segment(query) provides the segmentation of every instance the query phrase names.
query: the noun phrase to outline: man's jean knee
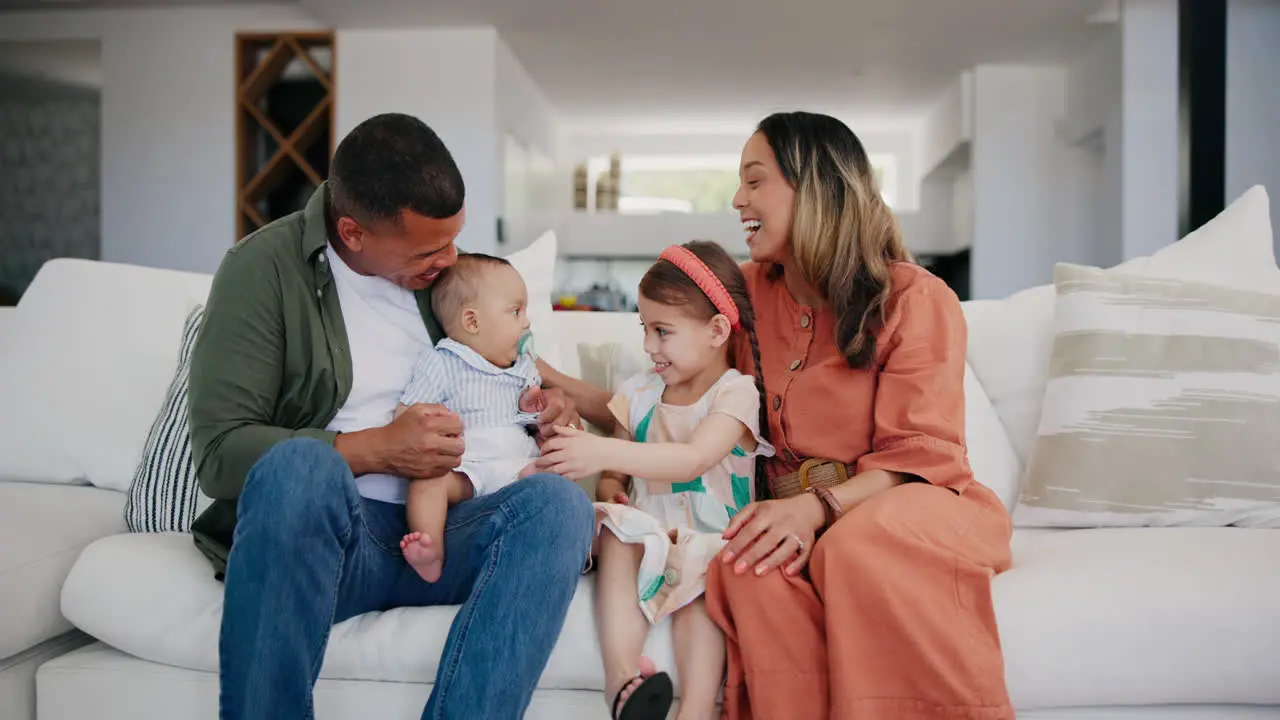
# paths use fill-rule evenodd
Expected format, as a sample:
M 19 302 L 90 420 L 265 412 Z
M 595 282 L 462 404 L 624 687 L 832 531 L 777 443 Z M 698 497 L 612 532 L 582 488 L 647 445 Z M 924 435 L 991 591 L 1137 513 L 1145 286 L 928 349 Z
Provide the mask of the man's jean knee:
M 346 462 L 328 444 L 312 439 L 292 439 L 276 445 L 251 470 L 239 503 L 239 517 L 228 568 L 220 650 L 223 718 L 313 717 L 311 691 L 322 664 L 332 624 L 363 613 L 403 606 L 462 605 L 449 632 L 424 718 L 519 717 L 524 711 L 560 632 L 592 537 L 593 514 L 587 494 L 571 482 L 554 475 L 534 475 L 494 493 L 451 507 L 446 520 L 444 573 L 438 583 L 426 584 L 404 561 L 397 544 L 407 530 L 403 506 L 360 498 Z

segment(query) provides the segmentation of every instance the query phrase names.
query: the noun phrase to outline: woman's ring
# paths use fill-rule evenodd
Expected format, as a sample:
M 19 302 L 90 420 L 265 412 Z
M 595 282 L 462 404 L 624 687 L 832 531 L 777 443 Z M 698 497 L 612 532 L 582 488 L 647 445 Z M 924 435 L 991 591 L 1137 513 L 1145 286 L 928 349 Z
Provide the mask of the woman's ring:
M 803 553 L 805 549 L 805 544 L 798 534 L 793 533 L 791 536 L 797 543 L 799 546 L 798 553 Z

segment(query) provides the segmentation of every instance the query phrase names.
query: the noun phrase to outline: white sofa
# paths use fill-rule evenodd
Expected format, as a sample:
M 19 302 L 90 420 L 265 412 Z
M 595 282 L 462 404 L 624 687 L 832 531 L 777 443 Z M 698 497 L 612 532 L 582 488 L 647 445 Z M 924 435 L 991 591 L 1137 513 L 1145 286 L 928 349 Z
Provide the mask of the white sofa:
M 0 334 L 0 658 L 0 717 L 26 720 L 215 718 L 217 714 L 217 644 L 222 589 L 188 536 L 127 534 L 121 519 L 122 495 L 173 370 L 183 316 L 208 293 L 209 276 L 68 260 L 48 263 Z M 1013 568 L 993 581 L 1010 691 L 1021 719 L 1209 719 L 1280 718 L 1280 531 L 1227 528 L 1016 530 Z M 976 474 L 1012 505 L 1036 420 L 1054 298 L 1052 288 L 1036 288 L 1005 300 L 966 303 L 971 345 L 966 381 L 969 452 Z M 316 693 L 318 718 L 416 718 L 427 696 L 453 608 L 401 609 L 354 618 L 335 627 Z M 1215 275 L 1280 291 L 1264 195 L 1247 197 L 1200 235 L 1130 268 L 1154 274 Z M 565 627 L 527 717 L 554 720 L 606 717 L 589 579 L 582 579 Z M 540 332 L 539 347 L 553 347 L 567 371 L 578 372 L 577 346 L 621 342 L 633 356 L 640 337 L 633 316 L 558 312 Z M 666 627 L 653 634 L 650 649 L 661 666 L 673 664 Z

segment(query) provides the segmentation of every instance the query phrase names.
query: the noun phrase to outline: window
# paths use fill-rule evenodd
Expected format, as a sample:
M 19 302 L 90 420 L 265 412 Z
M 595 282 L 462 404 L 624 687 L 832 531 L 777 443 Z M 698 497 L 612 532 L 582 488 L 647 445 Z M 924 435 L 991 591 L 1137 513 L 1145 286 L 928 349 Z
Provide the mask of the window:
M 732 212 L 732 198 L 738 187 L 738 167 L 740 158 L 736 155 L 627 155 L 622 158 L 618 210 L 623 213 L 679 212 L 688 213 Z M 609 170 L 609 157 L 592 158 L 588 166 L 588 176 L 595 179 Z
M 733 212 L 732 199 L 739 186 L 738 168 L 741 156 L 735 155 L 626 155 L 622 157 L 618 212 L 631 214 L 664 212 L 701 213 Z M 884 200 L 892 206 L 896 198 L 896 157 L 891 155 L 871 155 Z M 588 207 L 594 206 L 594 181 L 609 170 L 609 157 L 595 157 L 588 162 L 588 176 L 590 180 Z

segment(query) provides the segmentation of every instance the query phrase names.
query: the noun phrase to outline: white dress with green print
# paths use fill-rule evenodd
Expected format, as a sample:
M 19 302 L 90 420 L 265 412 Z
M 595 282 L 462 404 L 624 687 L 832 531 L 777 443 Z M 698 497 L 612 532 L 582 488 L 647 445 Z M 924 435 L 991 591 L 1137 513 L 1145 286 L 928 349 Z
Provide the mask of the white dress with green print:
M 750 452 L 739 447 L 700 477 L 676 484 L 651 483 L 640 477 L 632 477 L 630 506 L 608 503 L 596 503 L 598 522 L 624 542 L 643 544 L 646 550 L 638 573 L 639 603 L 649 621 L 654 623 L 700 596 L 704 590 L 706 567 L 725 543 L 720 537 L 734 514 L 751 502 L 756 455 L 772 456 L 774 450 L 759 434 L 759 394 L 753 379 L 730 368 L 696 403 L 682 407 L 661 402 L 665 384 L 652 370 L 628 380 L 610 402 L 610 411 L 636 442 L 685 442 L 704 419 L 717 412 L 740 420 L 756 439 L 756 448 Z

